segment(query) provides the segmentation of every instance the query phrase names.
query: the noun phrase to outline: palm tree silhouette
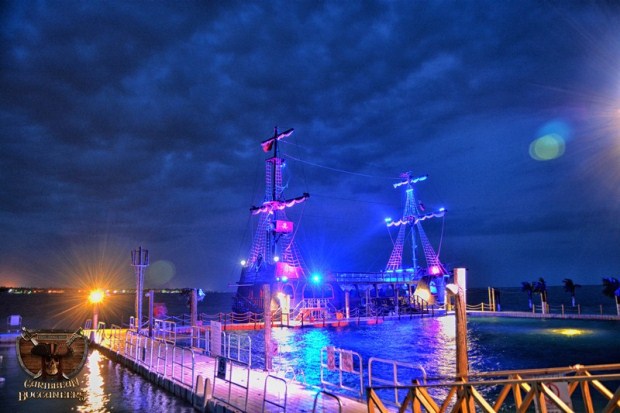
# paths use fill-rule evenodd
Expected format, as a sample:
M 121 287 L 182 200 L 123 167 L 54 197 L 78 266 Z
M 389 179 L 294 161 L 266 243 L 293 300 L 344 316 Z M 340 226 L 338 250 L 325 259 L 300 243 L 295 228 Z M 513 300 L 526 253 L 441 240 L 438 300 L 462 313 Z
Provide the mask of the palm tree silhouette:
M 522 282 L 522 291 L 527 293 L 528 297 L 529 310 L 530 309 L 531 311 L 533 305 L 532 301 L 533 287 L 531 283 L 527 282 Z
M 617 310 L 617 313 L 620 317 L 620 281 L 614 277 L 602 278 L 604 288 L 602 293 L 607 296 L 615 299 L 616 306 Z
M 576 303 L 575 295 L 576 289 L 582 286 L 578 284 L 576 284 L 570 279 L 567 278 L 563 280 L 564 286 L 564 290 L 572 295 L 571 296 L 572 307 L 575 307 Z
M 534 293 L 538 293 L 541 297 L 542 313 L 546 313 L 547 307 L 547 290 L 546 283 L 544 279 L 545 278 L 540 277 L 539 280 L 532 283 L 533 291 Z

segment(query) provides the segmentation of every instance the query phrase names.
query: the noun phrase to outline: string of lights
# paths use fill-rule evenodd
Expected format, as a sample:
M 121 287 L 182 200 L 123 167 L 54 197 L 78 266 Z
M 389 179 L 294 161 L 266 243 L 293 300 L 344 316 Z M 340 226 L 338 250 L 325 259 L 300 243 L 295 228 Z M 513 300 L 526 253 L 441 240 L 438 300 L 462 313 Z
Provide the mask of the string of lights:
M 368 174 L 350 171 L 323 165 L 313 162 L 307 161 L 289 154 L 290 153 L 284 153 L 283 156 L 290 159 L 309 165 L 320 168 L 342 173 L 353 175 L 379 179 L 387 179 L 391 180 L 400 179 L 399 177 L 392 177 Z

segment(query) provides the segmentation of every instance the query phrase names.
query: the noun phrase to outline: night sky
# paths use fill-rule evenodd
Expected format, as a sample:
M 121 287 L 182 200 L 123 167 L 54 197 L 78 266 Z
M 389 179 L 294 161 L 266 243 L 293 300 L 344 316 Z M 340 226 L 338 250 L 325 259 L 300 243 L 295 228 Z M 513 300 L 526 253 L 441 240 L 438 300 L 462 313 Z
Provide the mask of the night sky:
M 425 231 L 445 264 L 469 268 L 469 286 L 514 286 L 543 277 L 552 286 L 569 277 L 579 284 L 601 284 L 601 277 L 620 276 L 620 6 L 616 2 L 538 1 L 217 1 L 7 1 L 1 4 L 0 146 L 0 286 L 73 286 L 96 282 L 113 289 L 135 285 L 129 252 L 140 245 L 150 251 L 146 288 L 189 287 L 226 291 L 240 276 L 240 260 L 248 256 L 255 220 L 248 209 L 263 202 L 265 157 L 259 142 L 272 136 L 274 128 L 296 130 L 280 147 L 287 164 L 284 176 L 287 199 L 309 192 L 310 200 L 287 210 L 298 229 L 296 239 L 308 266 L 315 271 L 376 271 L 384 269 L 393 245 L 383 218 L 402 215 L 404 190 L 391 187 L 405 170 L 430 177 L 416 186 L 416 194 L 428 210 L 446 207 L 446 220 L 425 221 Z

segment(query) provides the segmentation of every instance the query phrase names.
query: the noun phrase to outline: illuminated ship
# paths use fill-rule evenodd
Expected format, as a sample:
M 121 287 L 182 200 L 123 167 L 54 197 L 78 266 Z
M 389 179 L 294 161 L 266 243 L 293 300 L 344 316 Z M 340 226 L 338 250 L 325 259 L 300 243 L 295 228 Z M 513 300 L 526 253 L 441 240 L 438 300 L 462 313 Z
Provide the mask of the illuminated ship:
M 394 188 L 405 187 L 406 199 L 403 216 L 399 221 L 386 220 L 387 227 L 399 227 L 393 249 L 385 269 L 379 272 L 336 272 L 322 276 L 310 274 L 295 243 L 295 224 L 287 219 L 286 209 L 306 201 L 310 195 L 305 193 L 295 198 L 285 199 L 283 194 L 282 175 L 284 160 L 279 157 L 278 144 L 293 133 L 293 128 L 279 134 L 276 128 L 272 137 L 260 143 L 263 151 L 272 155 L 265 160 L 265 195 L 263 205 L 250 208 L 253 215 L 257 215 L 259 220 L 248 258 L 242 262 L 242 269 L 233 304 L 233 311 L 237 313 L 262 313 L 265 309 L 264 295 L 267 291 L 272 298 L 269 304 L 270 308 L 277 308 L 291 320 L 329 318 L 336 314 L 349 316 L 349 309 L 360 309 L 365 316 L 376 315 L 378 311 L 396 312 L 405 311 L 419 311 L 421 306 L 443 301 L 443 290 L 448 273 L 428 239 L 421 223 L 430 218 L 444 217 L 446 210 L 428 213 L 416 200 L 413 185 L 428 178 L 424 176 L 415 178 L 408 172 L 401 175 L 401 181 L 394 184 Z M 411 239 L 412 266 L 403 266 L 405 245 Z M 418 240 L 423 250 L 423 257 L 416 254 Z
M 251 312 L 262 313 L 264 309 L 264 286 L 268 284 L 271 297 L 276 297 L 283 312 L 300 315 L 313 313 L 309 308 L 320 308 L 322 313 L 328 312 L 327 301 L 332 305 L 337 299 L 337 294 L 330 290 L 330 283 L 321 281 L 321 289 L 317 288 L 318 275 L 311 277 L 295 242 L 295 224 L 287 219 L 286 209 L 306 201 L 310 195 L 305 193 L 295 198 L 285 199 L 283 194 L 282 175 L 284 160 L 279 157 L 278 143 L 292 134 L 293 128 L 279 134 L 276 128 L 272 137 L 261 142 L 262 150 L 273 155 L 265 160 L 265 195 L 263 205 L 250 208 L 253 215 L 257 215 L 259 220 L 249 255 L 242 263 L 241 277 L 237 285 L 237 292 L 234 297 L 233 311 L 238 313 Z

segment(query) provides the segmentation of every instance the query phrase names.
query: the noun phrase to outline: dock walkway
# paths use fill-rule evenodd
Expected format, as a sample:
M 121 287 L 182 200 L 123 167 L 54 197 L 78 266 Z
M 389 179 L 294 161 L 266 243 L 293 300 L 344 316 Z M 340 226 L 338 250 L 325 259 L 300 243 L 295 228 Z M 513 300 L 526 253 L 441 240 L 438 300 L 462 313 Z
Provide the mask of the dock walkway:
M 206 412 L 331 412 L 359 413 L 367 412 L 367 404 L 354 399 L 326 392 L 283 377 L 283 373 L 278 374 L 252 368 L 241 362 L 229 359 L 224 360 L 204 354 L 196 349 L 178 347 L 160 340 L 155 340 L 126 329 L 121 330 L 102 329 L 89 332 L 93 345 L 111 359 L 123 364 L 143 376 L 150 381 L 193 404 L 196 410 Z

